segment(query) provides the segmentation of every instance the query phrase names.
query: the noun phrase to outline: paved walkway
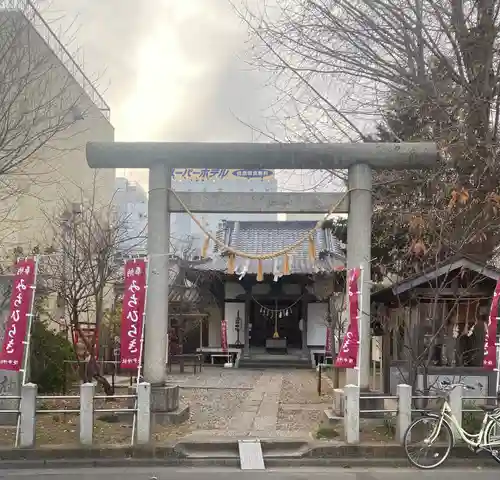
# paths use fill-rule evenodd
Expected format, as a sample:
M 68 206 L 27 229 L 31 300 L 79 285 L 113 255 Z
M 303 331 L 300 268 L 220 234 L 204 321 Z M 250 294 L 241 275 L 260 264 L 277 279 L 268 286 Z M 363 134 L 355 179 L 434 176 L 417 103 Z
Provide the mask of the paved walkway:
M 327 395 L 319 397 L 316 390 L 316 376 L 314 372 L 306 370 L 286 371 L 263 371 L 223 369 L 216 368 L 205 368 L 201 374 L 171 375 L 169 380 L 178 383 L 181 387 L 182 400 L 190 404 L 191 414 L 189 425 L 184 427 L 185 433 L 192 439 L 205 439 L 209 437 L 247 437 L 272 438 L 279 437 L 310 438 L 311 431 L 316 430 L 323 411 L 331 402 L 331 396 Z

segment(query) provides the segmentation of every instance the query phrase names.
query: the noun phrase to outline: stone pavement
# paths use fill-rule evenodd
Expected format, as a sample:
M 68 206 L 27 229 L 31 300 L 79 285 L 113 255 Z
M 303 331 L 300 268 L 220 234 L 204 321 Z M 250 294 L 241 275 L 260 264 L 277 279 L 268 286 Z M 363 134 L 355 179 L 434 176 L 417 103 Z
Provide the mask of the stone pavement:
M 311 432 L 317 428 L 323 410 L 331 405 L 331 395 L 323 395 L 320 399 L 316 390 L 316 375 L 314 371 L 302 370 L 283 371 L 271 370 L 266 371 L 226 369 L 215 367 L 208 367 L 200 374 L 174 374 L 169 376 L 169 381 L 180 385 L 182 400 L 190 404 L 191 412 L 189 423 L 183 431 L 188 435 L 186 439 L 202 440 L 208 437 L 252 437 L 266 438 L 289 437 L 310 439 Z

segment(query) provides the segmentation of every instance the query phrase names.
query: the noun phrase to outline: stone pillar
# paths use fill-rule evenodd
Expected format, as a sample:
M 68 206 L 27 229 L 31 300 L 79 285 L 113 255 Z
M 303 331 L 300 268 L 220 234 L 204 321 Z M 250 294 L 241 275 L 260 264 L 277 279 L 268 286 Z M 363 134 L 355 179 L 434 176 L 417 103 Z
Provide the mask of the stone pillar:
M 404 444 L 404 436 L 411 422 L 412 418 L 411 406 L 412 402 L 412 387 L 409 385 L 401 384 L 397 386 L 398 405 L 398 409 L 396 431 L 396 439 L 400 444 Z
M 151 397 L 151 387 L 149 383 L 144 382 L 139 384 L 137 390 L 137 417 L 136 439 L 138 444 L 148 444 L 151 439 L 151 411 L 150 407 Z
M 449 398 L 449 404 L 452 412 L 460 428 L 462 425 L 462 420 L 463 414 L 462 410 L 463 406 L 463 394 L 464 390 L 462 385 L 458 385 L 450 391 Z M 455 426 L 451 424 L 453 434 L 456 441 L 460 438 L 460 434 Z
M 149 173 L 148 229 L 148 252 L 150 261 L 144 351 L 144 376 L 146 381 L 152 384 L 153 396 L 155 390 L 154 385 L 163 385 L 166 377 L 166 366 L 168 342 L 168 270 L 169 264 L 168 259 L 170 236 L 170 215 L 168 209 L 168 189 L 171 184 L 171 177 L 170 168 L 161 163 L 150 168 Z
M 369 389 L 370 365 L 370 326 L 371 262 L 371 233 L 372 211 L 372 174 L 370 166 L 365 164 L 356 164 L 348 168 L 348 184 L 350 192 L 350 197 L 347 234 L 347 269 L 363 266 L 363 283 L 360 287 L 362 298 L 359 321 L 360 335 L 360 345 L 358 363 L 360 370 L 360 387 L 364 390 Z M 347 369 L 346 380 L 348 384 L 358 384 L 356 369 Z
M 92 445 L 93 437 L 94 396 L 94 383 L 85 383 L 80 385 L 80 443 L 83 445 Z
M 360 424 L 359 420 L 360 400 L 359 402 L 360 394 L 360 388 L 356 385 L 346 385 L 344 388 L 344 430 L 345 440 L 347 444 L 355 444 L 359 443 L 359 430 Z
M 251 293 L 247 291 L 245 299 L 245 313 L 243 321 L 244 341 L 243 356 L 249 359 L 250 355 L 249 340 L 250 334 L 249 327 L 251 315 L 251 308 L 252 304 Z
M 29 383 L 22 387 L 21 393 L 20 410 L 19 408 L 20 420 L 19 447 L 30 448 L 35 446 L 36 414 L 37 385 Z

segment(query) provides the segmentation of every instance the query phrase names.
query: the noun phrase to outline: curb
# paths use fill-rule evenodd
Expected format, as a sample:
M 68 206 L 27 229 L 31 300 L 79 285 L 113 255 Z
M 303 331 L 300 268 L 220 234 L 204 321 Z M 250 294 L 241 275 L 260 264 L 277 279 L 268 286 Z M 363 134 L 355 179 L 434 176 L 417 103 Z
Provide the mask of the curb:
M 203 467 L 210 466 L 239 468 L 238 441 L 233 439 L 210 442 L 180 442 L 176 444 L 156 446 L 114 446 L 71 447 L 63 446 L 43 447 L 31 449 L 0 449 L 1 468 L 6 469 L 53 468 L 82 467 L 113 467 L 154 465 L 166 467 Z M 408 467 L 409 463 L 401 446 L 395 445 L 351 445 L 285 440 L 261 440 L 266 467 L 341 467 L 345 468 L 364 467 Z M 445 464 L 448 467 L 470 467 L 495 468 L 497 464 L 486 454 L 476 455 L 465 446 L 455 446 Z

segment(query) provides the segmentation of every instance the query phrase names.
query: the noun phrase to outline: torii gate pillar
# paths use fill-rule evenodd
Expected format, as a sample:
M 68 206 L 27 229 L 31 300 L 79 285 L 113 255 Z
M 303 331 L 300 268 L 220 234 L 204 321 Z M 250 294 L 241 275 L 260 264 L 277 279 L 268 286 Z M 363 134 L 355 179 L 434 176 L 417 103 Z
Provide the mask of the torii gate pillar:
M 170 220 L 170 211 L 180 211 L 169 196 L 171 169 L 176 168 L 307 169 L 349 169 L 349 205 L 347 255 L 347 267 L 364 266 L 364 281 L 361 287 L 362 299 L 360 325 L 361 335 L 360 388 L 368 388 L 370 368 L 370 303 L 371 217 L 372 213 L 371 182 L 371 168 L 394 170 L 431 168 L 436 164 L 438 157 L 436 144 L 429 143 L 308 144 L 182 143 L 102 143 L 87 143 L 87 161 L 91 168 L 149 168 L 150 187 L 148 213 L 148 252 L 151 256 L 151 274 L 148 293 L 148 306 L 145 345 L 145 379 L 153 384 L 162 384 L 166 377 L 165 361 L 168 342 L 168 263 Z M 218 194 L 186 193 L 184 199 L 196 212 L 233 212 L 248 213 L 261 211 L 291 213 L 325 212 L 324 205 L 335 203 L 324 201 L 325 195 L 332 199 L 336 194 L 292 194 L 288 193 L 253 195 L 227 192 Z M 352 371 L 347 378 L 349 383 L 357 383 Z M 339 213 L 348 212 L 345 206 Z M 294 196 L 300 201 L 294 202 Z
M 360 372 L 360 387 L 364 389 L 369 388 L 371 348 L 370 313 L 371 295 L 371 246 L 372 218 L 372 172 L 370 166 L 366 164 L 356 164 L 348 168 L 348 187 L 350 191 L 350 207 L 348 216 L 347 235 L 347 268 L 363 267 L 361 290 L 360 317 L 359 321 L 360 331 L 360 343 L 358 365 Z M 357 385 L 358 381 L 356 370 L 346 369 L 346 384 Z

